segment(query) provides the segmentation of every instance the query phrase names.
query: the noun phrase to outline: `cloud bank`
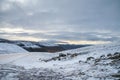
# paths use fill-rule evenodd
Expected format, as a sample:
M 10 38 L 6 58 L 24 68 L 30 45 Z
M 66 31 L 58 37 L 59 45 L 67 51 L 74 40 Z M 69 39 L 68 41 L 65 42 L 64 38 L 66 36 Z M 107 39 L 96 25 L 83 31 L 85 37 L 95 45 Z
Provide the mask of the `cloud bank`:
M 94 42 L 110 42 L 119 41 L 120 39 L 120 14 L 120 4 L 119 6 L 120 2 L 119 0 L 92 0 L 58 0 L 60 1 L 52 0 L 0 0 L 0 34 L 1 38 L 16 39 L 24 39 L 37 41 L 44 40 L 55 40 L 71 42 L 78 43 L 81 41 L 87 42 L 88 40 L 88 43 L 93 41 Z

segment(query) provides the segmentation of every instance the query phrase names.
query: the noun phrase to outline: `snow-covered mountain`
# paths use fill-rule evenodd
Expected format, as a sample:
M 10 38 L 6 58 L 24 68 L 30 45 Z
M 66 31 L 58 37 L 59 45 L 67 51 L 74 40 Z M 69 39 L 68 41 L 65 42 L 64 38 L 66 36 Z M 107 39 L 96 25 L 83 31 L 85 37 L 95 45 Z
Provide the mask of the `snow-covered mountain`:
M 40 45 L 49 47 L 52 46 L 50 47 L 54 46 L 52 47 L 56 46 L 60 46 L 57 44 L 61 42 L 58 41 L 42 41 L 38 43 Z
M 120 78 L 120 44 L 118 43 L 114 43 L 112 44 L 108 44 L 92 46 L 81 48 L 70 50 L 59 52 L 53 54 L 49 53 L 37 53 L 19 54 L 0 54 L 0 69 L 2 77 L 0 78 L 3 80 L 18 79 L 27 80 L 25 79 L 32 80 L 50 80 L 48 79 L 55 80 L 119 80 Z M 3 74 L 7 73 L 6 74 L 6 75 Z M 9 56 L 9 60 L 8 58 Z M 50 72 L 52 73 L 49 73 Z
M 32 42 L 26 41 L 18 41 L 14 42 L 14 43 L 25 48 L 41 48 L 41 47 Z
M 16 45 L 8 43 L 0 43 L 0 54 L 9 53 L 23 53 L 27 52 L 27 51 L 20 47 Z
M 23 41 L 17 40 L 19 41 L 13 41 L 5 39 L 1 39 L 0 37 L 0 43 L 8 43 L 17 45 L 30 52 L 57 52 L 65 50 L 73 49 L 82 47 L 91 46 L 89 45 L 78 45 L 66 44 L 65 42 L 57 41 L 42 41 L 38 42 L 28 41 Z
M 24 41 L 16 41 L 13 43 L 31 52 L 55 52 L 65 50 L 63 48 L 58 45 L 53 43 L 54 44 L 47 42 L 38 42 Z

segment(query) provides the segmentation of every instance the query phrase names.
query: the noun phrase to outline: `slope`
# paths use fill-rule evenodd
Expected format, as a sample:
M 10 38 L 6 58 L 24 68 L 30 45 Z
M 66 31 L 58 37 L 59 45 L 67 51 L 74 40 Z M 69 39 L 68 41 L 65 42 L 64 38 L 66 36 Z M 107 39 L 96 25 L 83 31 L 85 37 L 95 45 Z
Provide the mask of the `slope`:
M 2 69 L 6 66 L 11 69 L 12 68 L 8 65 L 10 64 L 18 66 L 22 66 L 26 68 L 24 74 L 27 74 L 31 75 L 30 78 L 34 80 L 35 78 L 40 76 L 41 75 L 41 68 L 42 69 L 48 70 L 48 72 L 52 70 L 53 71 L 57 74 L 62 74 L 62 78 L 58 79 L 52 78 L 51 80 L 89 80 L 119 80 L 120 78 L 120 44 L 116 43 L 112 43 L 114 44 L 108 44 L 92 46 L 81 48 L 65 51 L 53 54 L 47 53 L 38 53 L 22 54 L 17 54 L 19 55 L 13 54 L 7 54 L 3 57 L 7 57 L 11 55 L 11 60 L 8 60 L 4 58 L 2 60 L 3 54 L 0 55 L 0 64 L 2 65 L 1 69 Z M 45 78 L 49 76 L 50 78 L 50 73 L 46 74 L 46 70 L 44 75 L 43 80 L 50 80 Z M 25 79 L 29 76 L 25 75 L 24 75 L 24 79 Z M 37 73 L 35 76 L 37 77 L 31 76 L 35 73 Z M 31 74 L 31 70 L 33 71 L 37 70 L 36 72 L 32 72 Z M 17 73 L 18 72 L 14 73 L 12 74 L 19 74 L 19 72 Z M 14 56 L 18 56 L 18 58 L 14 58 Z M 3 65 L 6 64 L 6 60 L 7 61 L 7 65 Z M 42 74 L 44 74 L 44 71 L 42 71 L 43 72 Z M 15 66 L 15 68 L 13 70 L 17 68 Z M 19 77 L 22 78 L 23 76 Z M 56 76 L 55 74 L 54 78 Z M 12 76 L 13 78 L 15 77 L 13 76 Z M 4 74 L 4 69 L 3 72 Z M 17 70 L 19 70 L 18 68 Z M 39 78 L 37 79 L 39 80 Z
M 18 53 L 25 52 L 23 53 L 27 52 L 27 51 L 20 47 L 16 45 L 8 43 L 0 43 L 0 54 L 9 53 Z

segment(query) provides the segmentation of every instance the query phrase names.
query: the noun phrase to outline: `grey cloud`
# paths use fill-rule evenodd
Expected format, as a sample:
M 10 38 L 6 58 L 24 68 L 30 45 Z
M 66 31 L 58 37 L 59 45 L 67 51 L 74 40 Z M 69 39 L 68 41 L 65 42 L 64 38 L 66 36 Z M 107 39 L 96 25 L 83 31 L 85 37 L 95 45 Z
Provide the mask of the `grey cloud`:
M 0 32 L 0 35 L 4 35 L 15 36 L 15 35 L 21 37 L 32 37 L 40 39 L 38 38 L 42 39 L 53 40 L 61 41 L 59 40 L 65 41 L 63 40 L 68 40 L 73 41 L 71 40 L 76 41 L 85 41 L 83 40 L 88 41 L 86 40 L 91 41 L 111 41 L 111 42 L 120 40 L 120 36 L 118 35 L 113 34 L 109 33 L 104 33 L 90 32 L 83 33 L 79 32 L 51 32 L 41 33 L 37 33 L 31 34 L 23 32 L 24 33 L 6 33 L 2 32 L 1 34 Z
M 39 38 L 51 40 L 72 40 L 77 41 L 82 40 L 97 41 L 112 41 L 119 40 L 120 38 L 119 36 L 115 36 L 111 34 L 108 35 L 108 33 L 103 33 L 105 34 L 101 33 L 91 33 L 93 32 L 86 33 L 72 32 L 48 32 L 47 34 L 39 33 L 31 34 L 23 33 L 19 33 L 18 35 L 18 33 L 15 35 L 22 36 L 33 36 L 37 38 Z M 13 35 L 15 34 L 10 34 Z
M 7 23 L 13 25 L 13 28 L 19 27 L 19 26 L 24 28 L 26 29 L 30 29 L 48 31 L 52 31 L 51 33 L 49 32 L 44 33 L 30 34 L 26 33 L 16 34 L 15 35 L 26 36 L 31 36 L 36 37 L 49 39 L 68 40 L 86 40 L 97 41 L 101 40 L 104 41 L 112 41 L 120 39 L 118 36 L 116 36 L 120 34 L 120 10 L 119 12 L 120 6 L 120 1 L 118 0 L 93 0 L 58 0 L 60 1 L 54 0 L 26 0 L 26 3 L 23 4 L 18 1 L 14 1 L 12 2 L 9 0 L 0 0 L 0 24 L 4 25 L 3 23 Z M 5 5 L 9 3 L 10 7 L 7 11 L 2 10 L 3 5 Z M 97 35 L 107 36 L 111 36 L 109 37 L 101 37 Z M 0 27 L 4 27 L 6 26 L 2 26 L 0 25 Z M 101 32 L 102 33 L 97 33 L 97 32 Z M 1 33 L 1 35 L 3 34 L 5 33 Z M 117 35 L 113 35 L 113 34 L 117 34 Z M 11 36 L 14 35 L 13 33 Z M 106 33 L 103 32 L 107 31 L 106 32 Z M 55 31 L 57 32 L 52 32 Z M 91 33 L 94 32 L 96 33 Z

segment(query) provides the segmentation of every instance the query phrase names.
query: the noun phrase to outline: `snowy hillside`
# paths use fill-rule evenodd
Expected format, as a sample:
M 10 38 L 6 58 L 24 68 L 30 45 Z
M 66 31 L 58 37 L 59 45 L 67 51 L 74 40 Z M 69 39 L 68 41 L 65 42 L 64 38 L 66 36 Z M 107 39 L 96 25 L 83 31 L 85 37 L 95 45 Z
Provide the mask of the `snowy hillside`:
M 15 79 L 28 80 L 119 80 L 120 78 L 120 44 L 114 43 L 112 44 L 106 44 L 102 45 L 92 46 L 81 48 L 70 50 L 52 54 L 50 53 L 37 53 L 19 54 L 0 54 L 0 69 L 2 77 L 0 78 L 3 80 Z M 4 76 L 5 72 L 7 74 Z
M 0 43 L 0 54 L 9 53 L 22 53 L 23 51 L 23 53 L 27 52 L 27 51 L 20 47 L 16 45 L 7 43 Z
M 22 46 L 28 48 L 26 47 L 30 48 L 28 47 L 35 48 L 40 48 L 40 46 L 44 46 L 48 47 L 46 46 L 50 47 L 55 46 L 59 46 L 57 44 L 51 41 L 45 41 L 37 42 L 25 41 L 14 41 L 14 43 L 20 45 L 24 45 Z M 39 45 L 39 46 L 38 47 L 38 45 Z
M 53 46 L 59 46 L 59 45 L 53 42 L 47 41 L 42 41 L 44 42 L 39 42 L 39 45 L 51 47 L 50 46 L 52 47 Z
M 39 46 L 34 43 L 27 41 L 16 41 L 15 44 L 19 45 L 26 48 L 42 48 Z
M 13 41 L 13 43 L 25 49 L 30 52 L 55 52 L 62 51 L 65 49 L 63 48 L 62 47 L 58 45 L 53 42 L 45 41 L 39 42 L 25 41 Z
M 113 43 L 109 44 L 105 44 L 99 45 L 91 46 L 80 48 L 69 50 L 63 51 L 58 53 L 71 54 L 75 54 L 73 53 L 80 54 L 87 54 L 84 56 L 92 56 L 97 57 L 98 55 L 98 57 L 102 55 L 106 55 L 110 53 L 120 52 L 120 44 L 118 43 Z
M 0 43 L 8 43 L 17 45 L 21 47 L 29 52 L 52 52 L 50 53 L 59 52 L 60 51 L 73 49 L 82 47 L 91 46 L 89 45 L 76 45 L 66 44 L 65 42 L 57 41 L 50 41 L 52 40 L 46 41 L 48 40 L 38 42 L 30 41 L 23 41 L 19 40 L 17 41 L 2 39 L 0 39 Z

